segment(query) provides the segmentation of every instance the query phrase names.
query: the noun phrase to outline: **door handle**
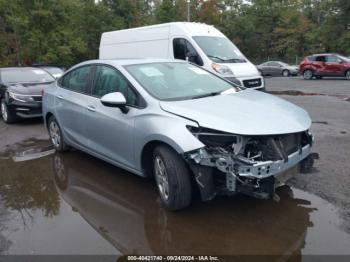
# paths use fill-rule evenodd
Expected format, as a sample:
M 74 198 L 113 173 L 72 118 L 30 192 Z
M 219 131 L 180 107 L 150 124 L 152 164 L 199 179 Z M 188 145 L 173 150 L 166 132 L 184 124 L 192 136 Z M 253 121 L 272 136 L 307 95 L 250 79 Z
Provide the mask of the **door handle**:
M 62 100 L 63 99 L 65 98 L 61 95 L 58 95 L 57 97 Z
M 94 106 L 89 105 L 89 106 L 86 107 L 87 110 L 91 112 L 95 112 L 96 110 Z

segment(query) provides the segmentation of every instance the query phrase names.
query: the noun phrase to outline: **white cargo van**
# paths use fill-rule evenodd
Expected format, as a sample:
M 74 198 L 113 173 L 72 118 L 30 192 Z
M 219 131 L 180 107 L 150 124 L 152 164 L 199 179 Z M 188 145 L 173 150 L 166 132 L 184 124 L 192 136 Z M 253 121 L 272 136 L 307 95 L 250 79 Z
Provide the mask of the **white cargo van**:
M 180 59 L 189 61 L 197 64 L 235 83 L 243 86 L 247 88 L 260 89 L 264 89 L 264 81 L 257 69 L 240 51 L 224 34 L 212 26 L 200 23 L 178 22 L 169 23 L 122 30 L 103 33 L 101 38 L 99 54 L 100 59 L 141 58 L 149 57 L 154 58 Z

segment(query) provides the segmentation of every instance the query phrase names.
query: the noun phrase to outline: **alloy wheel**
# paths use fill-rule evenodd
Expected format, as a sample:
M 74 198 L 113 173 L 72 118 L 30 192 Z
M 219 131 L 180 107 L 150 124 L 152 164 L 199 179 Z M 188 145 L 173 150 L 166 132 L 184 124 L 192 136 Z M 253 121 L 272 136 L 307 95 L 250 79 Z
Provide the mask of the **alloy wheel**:
M 51 140 L 55 148 L 59 148 L 60 146 L 61 140 L 60 131 L 58 125 L 55 121 L 51 121 L 50 124 L 50 128 L 49 126 Z
M 312 78 L 313 76 L 313 74 L 311 70 L 305 70 L 304 74 L 303 72 L 304 79 L 307 79 L 308 80 Z
M 289 71 L 288 70 L 284 70 L 283 72 L 283 76 L 286 77 L 290 76 L 289 75 Z
M 4 100 L 3 102 L 2 100 L 1 105 L 1 113 L 2 117 L 5 122 L 8 120 L 8 115 L 7 108 Z
M 156 156 L 154 160 L 154 166 L 156 182 L 160 193 L 162 197 L 164 200 L 168 200 L 169 196 L 169 187 L 168 176 L 163 160 L 158 156 Z

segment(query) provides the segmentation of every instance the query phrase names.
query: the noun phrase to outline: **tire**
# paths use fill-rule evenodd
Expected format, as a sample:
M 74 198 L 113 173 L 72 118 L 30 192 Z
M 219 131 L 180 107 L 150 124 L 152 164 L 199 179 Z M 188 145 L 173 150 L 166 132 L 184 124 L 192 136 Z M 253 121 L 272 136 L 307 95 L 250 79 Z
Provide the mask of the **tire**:
M 53 116 L 51 116 L 48 121 L 48 129 L 50 138 L 55 150 L 59 152 L 63 152 L 67 151 L 68 147 L 64 140 L 61 129 L 55 117 Z
M 289 70 L 283 70 L 282 72 L 282 76 L 285 77 L 289 77 L 290 75 L 290 74 Z
M 350 70 L 347 70 L 345 75 L 347 80 L 350 80 Z
M 17 118 L 15 114 L 14 114 L 10 111 L 8 109 L 6 102 L 5 98 L 1 99 L 1 107 L 0 105 L 1 116 L 4 122 L 8 124 L 10 124 L 16 122 Z
M 308 69 L 304 70 L 303 74 L 303 78 L 306 80 L 311 80 L 313 78 L 314 74 L 312 70 L 311 69 Z
M 182 209 L 190 205 L 192 200 L 192 189 L 190 177 L 190 172 L 186 164 L 182 158 L 175 151 L 165 145 L 161 145 L 156 147 L 153 153 L 153 171 L 159 195 L 162 203 L 165 208 L 173 211 L 177 210 Z

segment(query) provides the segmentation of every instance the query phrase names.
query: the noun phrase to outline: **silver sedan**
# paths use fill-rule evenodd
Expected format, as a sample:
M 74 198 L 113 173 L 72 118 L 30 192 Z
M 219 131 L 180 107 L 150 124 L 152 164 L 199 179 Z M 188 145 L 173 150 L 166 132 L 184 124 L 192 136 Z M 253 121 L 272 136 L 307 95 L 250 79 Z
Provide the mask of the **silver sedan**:
M 290 65 L 286 63 L 279 61 L 268 61 L 257 66 L 258 69 L 261 74 L 261 75 L 266 76 L 268 75 L 273 76 L 282 76 L 287 77 L 293 75 L 298 75 L 299 71 L 299 67 L 298 66 Z
M 70 69 L 56 82 L 46 89 L 43 99 L 43 109 L 44 119 L 54 146 L 57 151 L 61 152 L 73 147 L 141 176 L 154 176 L 163 206 L 171 210 L 176 210 L 188 206 L 191 202 L 194 187 L 198 187 L 202 200 L 209 200 L 219 194 L 230 195 L 240 193 L 263 199 L 269 199 L 274 196 L 275 188 L 288 177 L 282 174 L 288 169 L 300 163 L 305 167 L 309 167 L 311 162 L 312 137 L 308 130 L 311 123 L 308 113 L 296 106 L 279 98 L 262 92 L 251 90 L 241 90 L 233 84 L 201 68 L 186 62 L 164 60 L 145 59 L 141 60 L 94 60 L 79 64 Z

